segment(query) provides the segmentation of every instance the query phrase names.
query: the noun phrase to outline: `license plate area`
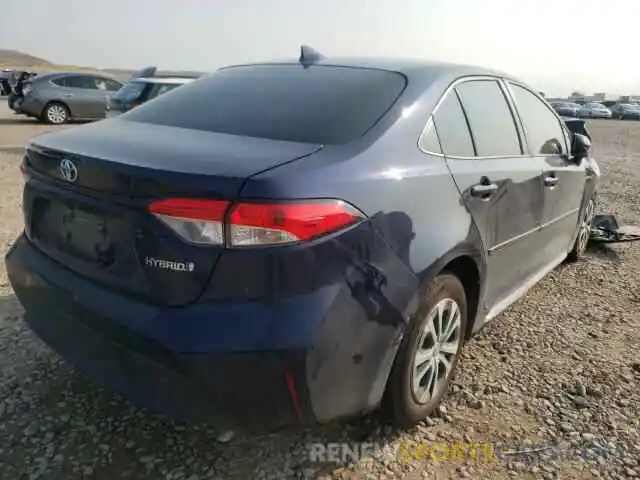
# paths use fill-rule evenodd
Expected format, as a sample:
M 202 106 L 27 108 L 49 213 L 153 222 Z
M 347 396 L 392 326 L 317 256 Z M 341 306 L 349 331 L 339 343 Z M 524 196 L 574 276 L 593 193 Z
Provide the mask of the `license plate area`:
M 71 256 L 84 263 L 89 264 L 101 269 L 112 269 L 117 266 L 124 250 L 131 244 L 129 235 L 122 219 L 113 216 L 79 204 L 72 201 L 63 202 L 45 197 L 35 197 L 33 201 L 29 229 L 32 237 L 40 244 L 63 254 Z

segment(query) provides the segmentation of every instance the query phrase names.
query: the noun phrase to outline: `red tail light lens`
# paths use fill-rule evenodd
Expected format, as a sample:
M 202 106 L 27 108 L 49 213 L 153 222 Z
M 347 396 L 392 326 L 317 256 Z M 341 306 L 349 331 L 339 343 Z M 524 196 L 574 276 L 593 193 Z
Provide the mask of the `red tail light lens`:
M 307 241 L 342 229 L 361 221 L 364 217 L 357 209 L 339 200 L 327 200 L 273 203 L 239 203 L 230 205 L 227 201 L 188 199 L 168 199 L 152 203 L 148 208 L 152 213 L 186 241 L 194 244 L 221 245 L 225 244 L 225 231 L 229 247 L 238 247 L 278 245 Z
M 28 157 L 24 156 L 22 162 L 20 163 L 20 167 L 19 167 L 24 179 L 28 179 L 29 176 L 27 166 L 27 158 Z
M 363 217 L 357 210 L 344 202 L 335 200 L 295 203 L 262 204 L 252 203 L 242 203 L 233 205 L 229 217 L 229 237 L 231 246 L 242 246 L 280 244 L 294 243 L 313 239 L 341 229 L 360 221 Z

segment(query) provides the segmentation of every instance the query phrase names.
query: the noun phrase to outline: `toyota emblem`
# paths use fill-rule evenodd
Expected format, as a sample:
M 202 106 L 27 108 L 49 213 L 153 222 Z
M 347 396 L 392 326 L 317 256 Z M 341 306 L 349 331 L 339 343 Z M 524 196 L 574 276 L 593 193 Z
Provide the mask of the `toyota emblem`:
M 62 179 L 69 182 L 76 182 L 78 175 L 78 171 L 76 166 L 71 160 L 67 159 L 62 159 L 58 167 L 58 171 Z

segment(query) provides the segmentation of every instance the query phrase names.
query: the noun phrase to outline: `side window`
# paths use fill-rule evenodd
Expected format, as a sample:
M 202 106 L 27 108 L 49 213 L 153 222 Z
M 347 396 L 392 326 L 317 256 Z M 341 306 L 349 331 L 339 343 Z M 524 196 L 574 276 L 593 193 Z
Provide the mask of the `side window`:
M 120 83 L 107 79 L 104 79 L 108 91 L 115 91 L 119 90 L 122 86 Z
M 547 106 L 547 105 L 534 94 L 525 88 L 515 84 L 509 84 L 529 143 L 530 148 L 533 154 L 556 155 L 567 153 L 566 138 L 565 132 L 559 120 Z
M 464 157 L 474 157 L 474 148 L 465 117 L 456 92 L 452 90 L 447 95 L 438 107 L 433 115 L 433 119 L 441 145 L 442 151 L 445 155 Z
M 69 76 L 65 78 L 65 86 L 69 87 L 85 89 L 97 89 L 96 81 L 95 81 L 94 77 L 80 76 Z
M 62 77 L 60 78 L 56 78 L 51 80 L 51 84 L 52 83 L 60 87 L 65 87 L 67 86 L 66 81 L 66 77 Z
M 422 150 L 426 152 L 442 154 L 441 146 L 434 125 L 433 117 L 430 117 L 422 134 L 419 140 L 419 145 Z
M 505 96 L 498 82 L 494 80 L 471 80 L 456 86 L 463 108 L 467 116 L 478 156 L 522 155 L 521 146 L 515 122 Z

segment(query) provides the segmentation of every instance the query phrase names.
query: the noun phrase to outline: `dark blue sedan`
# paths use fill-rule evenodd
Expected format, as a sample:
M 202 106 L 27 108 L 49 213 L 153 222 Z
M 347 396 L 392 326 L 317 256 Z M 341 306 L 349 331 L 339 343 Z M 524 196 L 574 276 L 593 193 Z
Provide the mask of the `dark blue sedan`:
M 431 413 L 442 399 L 465 342 L 561 262 L 579 259 L 586 249 L 599 172 L 584 135 L 573 133 L 535 89 L 503 73 L 474 67 L 416 61 L 357 59 L 329 60 L 304 47 L 299 61 L 243 65 L 221 69 L 115 118 L 40 136 L 29 142 L 24 160 L 24 230 L 6 256 L 7 271 L 30 328 L 66 360 L 143 405 L 184 420 L 203 420 L 248 428 L 325 421 L 367 413 L 383 405 L 395 424 L 409 427 Z

